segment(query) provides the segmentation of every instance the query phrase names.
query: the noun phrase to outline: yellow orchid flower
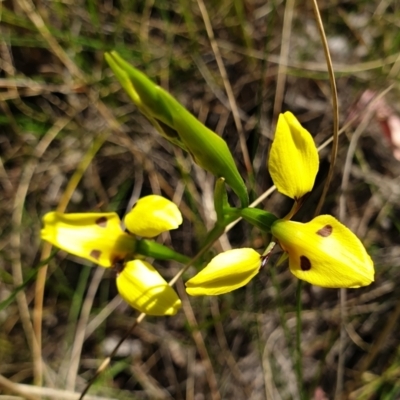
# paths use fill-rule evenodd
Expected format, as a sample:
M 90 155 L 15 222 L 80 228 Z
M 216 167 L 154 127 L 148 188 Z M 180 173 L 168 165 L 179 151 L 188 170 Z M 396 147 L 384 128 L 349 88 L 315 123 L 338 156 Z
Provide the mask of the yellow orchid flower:
M 44 226 L 41 232 L 41 238 L 65 251 L 93 262 L 103 267 L 111 267 L 121 261 L 131 260 L 135 254 L 135 249 L 144 241 L 138 241 L 134 235 L 146 237 L 153 237 L 165 231 L 177 228 L 182 222 L 182 216 L 177 206 L 169 200 L 157 195 L 150 195 L 140 199 L 130 212 L 125 217 L 125 223 L 129 233 L 123 231 L 120 217 L 115 213 L 88 213 L 66 214 L 55 212 L 47 213 L 43 219 Z M 122 297 L 134 308 L 152 315 L 174 315 L 180 306 L 180 301 L 174 291 L 152 266 L 144 261 L 134 260 L 126 263 L 117 278 L 117 286 Z
M 153 237 L 165 231 L 176 229 L 182 222 L 182 216 L 177 206 L 162 196 L 150 195 L 140 199 L 124 219 L 126 226 L 130 233 L 124 232 L 121 227 L 121 221 L 116 213 L 88 213 L 66 214 L 55 212 L 50 212 L 43 217 L 44 227 L 41 232 L 41 238 L 70 253 L 96 263 L 104 267 L 110 267 L 118 261 L 125 260 L 134 254 L 136 238 L 132 234 L 145 237 Z
M 175 315 L 181 306 L 181 301 L 174 290 L 166 282 L 152 265 L 147 262 L 140 260 L 134 260 L 126 263 L 123 269 L 118 275 L 116 281 L 118 291 L 123 299 L 134 308 L 149 315 L 161 316 L 164 315 Z
M 306 223 L 283 220 L 277 220 L 272 225 L 271 232 L 278 240 L 282 249 L 288 253 L 290 271 L 298 278 L 314 285 L 330 288 L 355 288 L 371 284 L 374 280 L 374 267 L 373 262 L 361 242 L 356 235 L 332 216 L 328 215 L 321 215 Z
M 250 248 L 237 249 L 229 250 L 214 257 L 208 265 L 196 275 L 186 282 L 186 290 L 188 294 L 193 296 L 206 295 L 218 295 L 230 292 L 245 285 L 259 272 L 262 262 L 261 256 L 254 250 Z
M 319 161 L 318 152 L 312 136 L 299 122 L 293 114 L 289 112 L 279 115 L 274 139 L 270 151 L 268 163 L 268 168 L 272 179 L 279 192 L 293 199 L 299 199 L 312 190 L 319 167 Z
M 264 230 L 270 232 L 276 237 L 284 251 L 288 253 L 290 270 L 298 278 L 319 286 L 331 288 L 355 288 L 368 285 L 374 281 L 374 268 L 373 263 L 361 242 L 350 230 L 330 215 L 324 215 L 314 218 L 309 224 L 277 219 L 271 214 L 258 210 L 245 209 L 237 210 L 237 214 Z M 306 194 L 312 190 L 319 166 L 318 153 L 312 137 L 308 131 L 302 127 L 293 114 L 287 112 L 279 116 L 275 137 L 271 149 L 269 160 L 269 171 L 278 191 L 298 201 Z M 248 283 L 258 272 L 269 256 L 273 246 L 261 256 L 252 249 L 238 249 L 219 254 L 201 271 L 186 283 L 186 291 L 191 295 L 218 295 L 232 291 Z
M 93 262 L 105 267 L 110 267 L 118 261 L 123 260 L 129 256 L 134 254 L 136 240 L 134 236 L 130 235 L 122 230 L 119 216 L 115 212 L 107 213 L 79 213 L 65 214 L 57 212 L 50 212 L 45 215 L 43 219 L 44 227 L 41 231 L 41 238 L 46 241 L 65 251 Z
M 178 228 L 182 223 L 182 216 L 177 206 L 172 202 L 161 196 L 155 195 L 151 195 L 139 199 L 132 209 L 125 215 L 124 220 L 127 229 L 132 233 L 139 236 L 150 238 L 157 236 L 163 232 Z

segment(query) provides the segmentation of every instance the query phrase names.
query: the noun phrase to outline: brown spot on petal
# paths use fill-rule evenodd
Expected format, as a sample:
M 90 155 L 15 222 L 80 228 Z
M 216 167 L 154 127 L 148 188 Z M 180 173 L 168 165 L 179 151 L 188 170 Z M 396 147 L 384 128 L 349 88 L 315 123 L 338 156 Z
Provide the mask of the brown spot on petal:
M 95 258 L 93 259 L 99 260 L 99 259 L 101 255 L 101 251 L 99 250 L 92 250 L 90 253 L 90 257 Z
M 309 259 L 305 256 L 301 256 L 300 259 L 300 266 L 302 270 L 303 271 L 307 271 L 311 269 L 311 263 Z
M 97 225 L 103 228 L 105 228 L 107 224 L 107 218 L 103 216 L 103 217 L 98 218 L 95 222 Z
M 331 235 L 333 229 L 331 225 L 327 225 L 317 231 L 317 234 L 323 237 L 327 237 Z

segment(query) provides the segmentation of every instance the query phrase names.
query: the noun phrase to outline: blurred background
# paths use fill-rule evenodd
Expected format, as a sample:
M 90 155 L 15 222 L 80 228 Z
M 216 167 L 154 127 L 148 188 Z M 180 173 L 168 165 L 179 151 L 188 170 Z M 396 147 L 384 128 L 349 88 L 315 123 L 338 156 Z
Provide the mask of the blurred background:
M 189 155 L 164 140 L 135 108 L 104 61 L 104 52 L 114 50 L 164 88 L 203 122 L 226 140 L 254 201 L 272 185 L 265 163 L 279 112 L 291 110 L 321 145 L 332 136 L 331 92 L 323 50 L 310 1 L 208 0 L 83 1 L 5 0 L 0 5 L 0 398 L 26 398 L 77 399 L 99 366 L 132 325 L 137 313 L 119 299 L 115 286 L 115 274 L 60 251 L 45 249 L 40 240 L 41 218 L 46 212 L 57 209 L 68 212 L 115 211 L 122 216 L 140 196 L 157 192 L 175 201 L 185 217 L 181 228 L 157 239 L 190 257 L 195 255 L 215 218 L 213 207 L 214 177 L 195 165 Z M 90 389 L 88 399 L 318 399 L 400 399 L 399 297 L 400 271 L 400 106 L 399 102 L 400 42 L 400 3 L 392 0 L 320 0 L 319 5 L 336 73 L 342 132 L 334 178 L 322 211 L 342 219 L 362 240 L 376 263 L 376 282 L 367 288 L 347 291 L 347 301 L 340 306 L 339 291 L 303 285 L 301 289 L 301 331 L 296 319 L 296 281 L 285 264 L 277 267 L 274 258 L 263 271 L 244 288 L 217 298 L 187 298 L 181 281 L 176 285 L 185 307 L 175 317 L 147 319 L 129 335 L 107 368 Z M 239 223 L 215 245 L 204 261 L 223 249 L 249 246 L 263 252 L 270 239 L 248 224 Z M 321 165 L 315 189 L 296 219 L 303 221 L 311 220 L 329 168 L 330 145 L 320 151 Z M 263 200 L 262 207 L 282 217 L 290 209 L 292 202 L 275 192 Z M 176 263 L 158 262 L 154 264 L 168 280 L 182 267 Z M 238 204 L 236 196 L 229 192 L 231 204 Z M 184 279 L 196 273 L 192 267 Z

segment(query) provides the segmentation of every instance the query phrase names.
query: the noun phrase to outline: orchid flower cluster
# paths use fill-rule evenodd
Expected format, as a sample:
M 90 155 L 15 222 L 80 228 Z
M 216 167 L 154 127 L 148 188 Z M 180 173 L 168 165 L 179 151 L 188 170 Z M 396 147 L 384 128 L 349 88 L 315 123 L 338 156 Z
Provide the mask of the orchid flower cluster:
M 157 195 L 150 195 L 139 199 L 134 207 L 124 216 L 124 221 L 127 231 L 122 228 L 122 222 L 116 213 L 74 213 L 66 214 L 55 212 L 47 213 L 43 219 L 44 227 L 41 232 L 41 237 L 62 250 L 95 263 L 104 268 L 114 267 L 117 271 L 116 283 L 118 291 L 123 299 L 134 308 L 150 315 L 174 315 L 181 306 L 181 302 L 176 293 L 153 266 L 148 262 L 141 259 L 146 255 L 186 262 L 186 258 L 175 252 L 146 238 L 154 238 L 163 232 L 178 228 L 182 221 L 182 216 L 177 206 L 169 200 Z
M 312 190 L 319 167 L 318 152 L 311 135 L 289 111 L 280 115 L 270 153 L 268 163 L 269 172 L 278 191 L 294 200 L 293 212 L 281 219 L 266 211 L 248 207 L 248 193 L 225 141 L 202 124 L 168 93 L 148 79 L 145 75 L 125 62 L 116 52 L 106 54 L 107 61 L 121 84 L 137 107 L 166 139 L 190 153 L 196 163 L 219 178 L 215 189 L 216 230 L 209 233 L 209 243 L 215 238 L 215 232 L 221 232 L 230 222 L 239 217 L 272 235 L 289 259 L 289 268 L 294 276 L 311 284 L 329 288 L 356 288 L 368 285 L 374 281 L 374 265 L 363 245 L 356 235 L 331 215 L 321 215 L 306 223 L 291 221 L 291 217 L 301 206 L 306 195 Z M 151 195 L 139 199 L 135 206 L 125 216 L 122 222 L 116 213 L 96 213 L 66 214 L 51 212 L 44 216 L 41 238 L 62 249 L 106 268 L 112 267 L 116 269 L 116 284 L 121 297 L 134 308 L 149 315 L 174 315 L 182 304 L 176 293 L 145 257 L 187 263 L 187 257 L 151 239 L 163 232 L 178 228 L 182 221 L 182 215 L 175 204 L 161 196 Z M 242 248 L 227 251 L 217 255 L 198 273 L 186 282 L 186 290 L 189 295 L 218 295 L 230 292 L 247 284 L 267 262 L 271 252 L 270 247 L 262 254 L 251 248 Z M 241 208 L 231 207 L 228 203 L 225 188 L 225 183 L 236 193 L 241 203 Z

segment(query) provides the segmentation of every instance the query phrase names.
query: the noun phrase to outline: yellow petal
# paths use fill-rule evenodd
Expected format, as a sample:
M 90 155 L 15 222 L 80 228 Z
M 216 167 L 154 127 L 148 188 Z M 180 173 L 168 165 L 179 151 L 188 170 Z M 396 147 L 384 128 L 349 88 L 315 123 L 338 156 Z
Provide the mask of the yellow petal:
M 77 256 L 84 258 L 105 267 L 109 267 L 117 261 L 125 259 L 129 255 L 133 255 L 135 248 L 135 238 L 121 230 L 120 219 L 116 213 L 100 213 L 64 214 L 56 212 L 50 212 L 45 215 L 43 219 L 44 226 L 41 232 L 41 238 L 49 242 L 59 248 Z
M 166 315 L 174 315 L 181 306 L 181 302 L 176 293 L 167 283 L 152 265 L 142 260 L 136 260 L 126 263 L 122 272 L 118 276 L 116 280 L 118 290 L 122 298 L 131 306 L 136 309 L 149 315 L 161 316 Z
M 176 229 L 182 222 L 182 216 L 177 206 L 169 200 L 161 196 L 155 195 L 150 195 L 139 199 L 130 212 L 125 216 L 124 221 L 127 228 L 130 232 L 139 236 L 151 238 L 156 236 L 165 231 Z
M 280 114 L 278 121 L 276 130 L 269 157 L 268 166 L 271 177 L 279 192 L 293 199 L 299 199 L 312 190 L 318 170 L 319 164 L 318 152 L 311 134 L 301 126 L 299 122 L 291 112 Z
M 315 285 L 331 288 L 354 288 L 368 285 L 374 281 L 374 268 L 372 260 L 361 242 L 354 233 L 330 215 L 321 215 L 307 223 L 279 220 L 272 224 L 271 232 L 278 240 L 282 248 L 288 252 L 290 270 L 296 277 Z
M 218 295 L 230 292 L 245 285 L 258 273 L 261 266 L 261 257 L 256 251 L 250 248 L 243 248 L 226 251 L 214 257 L 208 265 L 195 276 L 186 282 L 186 290 L 188 294 L 193 296 L 202 295 Z

